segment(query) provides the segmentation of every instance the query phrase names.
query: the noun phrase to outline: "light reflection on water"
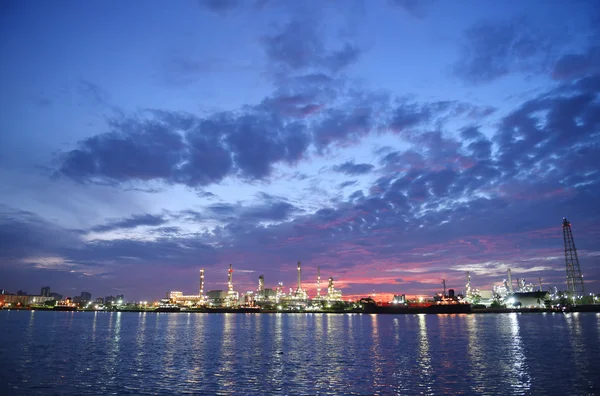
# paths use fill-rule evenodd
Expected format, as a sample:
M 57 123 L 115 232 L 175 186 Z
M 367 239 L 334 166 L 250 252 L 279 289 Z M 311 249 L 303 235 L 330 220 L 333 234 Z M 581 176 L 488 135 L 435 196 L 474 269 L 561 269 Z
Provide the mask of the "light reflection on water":
M 68 394 L 169 394 L 180 393 L 203 394 L 458 394 L 508 395 L 513 394 L 600 394 L 600 314 L 423 315 L 241 314 L 27 312 L 3 311 L 0 315 L 0 358 L 5 369 L 0 371 L 0 395 Z

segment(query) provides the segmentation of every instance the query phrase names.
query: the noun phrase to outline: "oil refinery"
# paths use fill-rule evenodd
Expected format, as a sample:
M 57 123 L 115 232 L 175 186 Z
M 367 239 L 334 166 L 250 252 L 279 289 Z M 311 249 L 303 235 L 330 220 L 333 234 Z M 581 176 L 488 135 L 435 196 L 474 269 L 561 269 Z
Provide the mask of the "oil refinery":
M 162 299 L 159 308 L 166 311 L 171 311 L 181 307 L 188 308 L 226 308 L 230 309 L 243 308 L 281 309 L 284 307 L 288 309 L 305 310 L 318 309 L 329 306 L 337 302 L 342 302 L 342 291 L 335 288 L 333 277 L 328 277 L 327 293 L 321 296 L 321 281 L 320 268 L 318 268 L 316 281 L 317 293 L 314 298 L 310 298 L 307 291 L 302 284 L 302 263 L 297 262 L 297 282 L 296 287 L 290 287 L 287 293 L 284 288 L 283 282 L 279 282 L 275 289 L 265 287 L 265 277 L 261 274 L 258 278 L 257 290 L 240 293 L 234 290 L 233 275 L 234 270 L 232 264 L 228 267 L 227 290 L 210 290 L 204 293 L 204 282 L 205 270 L 201 268 L 200 273 L 199 295 L 185 295 L 179 291 L 168 291 L 166 298 Z

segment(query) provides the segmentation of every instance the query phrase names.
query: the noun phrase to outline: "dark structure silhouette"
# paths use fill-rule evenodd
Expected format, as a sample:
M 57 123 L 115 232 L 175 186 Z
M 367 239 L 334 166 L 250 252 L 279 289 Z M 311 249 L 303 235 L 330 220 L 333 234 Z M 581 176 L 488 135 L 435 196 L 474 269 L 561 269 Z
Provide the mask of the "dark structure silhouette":
M 584 297 L 584 290 L 583 277 L 581 273 L 577 252 L 572 233 L 570 222 L 564 217 L 562 225 L 563 226 L 564 248 L 566 265 L 567 279 L 567 288 L 570 295 L 573 300 Z

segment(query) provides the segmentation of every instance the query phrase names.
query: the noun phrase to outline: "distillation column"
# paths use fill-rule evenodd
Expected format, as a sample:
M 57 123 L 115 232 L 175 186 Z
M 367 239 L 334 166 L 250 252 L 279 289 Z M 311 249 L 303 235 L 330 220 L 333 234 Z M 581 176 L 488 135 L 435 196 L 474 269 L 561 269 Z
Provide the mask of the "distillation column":
M 321 286 L 320 267 L 318 265 L 317 272 L 317 299 L 319 299 L 320 298 Z
M 199 296 L 202 300 L 203 299 L 204 293 L 204 269 L 200 269 L 200 281 Z
M 507 292 L 512 294 L 513 292 L 514 294 L 513 286 L 511 270 L 509 268 L 507 271 L 508 288 Z
M 297 265 L 298 272 L 297 287 L 297 293 L 301 293 L 301 262 L 299 261 Z
M 230 264 L 230 267 L 228 273 L 228 294 L 232 295 L 234 291 L 233 290 L 232 273 L 233 273 L 232 264 Z

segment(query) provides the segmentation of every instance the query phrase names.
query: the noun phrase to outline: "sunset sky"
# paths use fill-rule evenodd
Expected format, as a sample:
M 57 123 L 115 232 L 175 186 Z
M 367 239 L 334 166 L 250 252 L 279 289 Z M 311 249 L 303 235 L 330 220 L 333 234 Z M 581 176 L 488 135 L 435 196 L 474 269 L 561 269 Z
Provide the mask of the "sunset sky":
M 293 0 L 113 1 L 2 1 L 0 15 L 0 288 L 36 294 L 43 285 L 68 296 L 88 291 L 97 296 L 124 294 L 127 300 L 160 298 L 169 290 L 197 293 L 199 268 L 205 268 L 206 289 L 226 289 L 228 264 L 234 264 L 234 286 L 239 292 L 256 289 L 259 275 L 264 274 L 266 287 L 294 287 L 297 261 L 302 261 L 304 285 L 313 296 L 318 265 L 323 279 L 333 276 L 345 295 L 385 293 L 430 295 L 441 290 L 443 278 L 451 289 L 464 290 L 468 269 L 474 286 L 485 290 L 502 281 L 509 267 L 514 277 L 565 289 L 566 277 L 561 224 L 563 216 L 571 220 L 587 292 L 600 292 L 600 2 L 592 1 Z

